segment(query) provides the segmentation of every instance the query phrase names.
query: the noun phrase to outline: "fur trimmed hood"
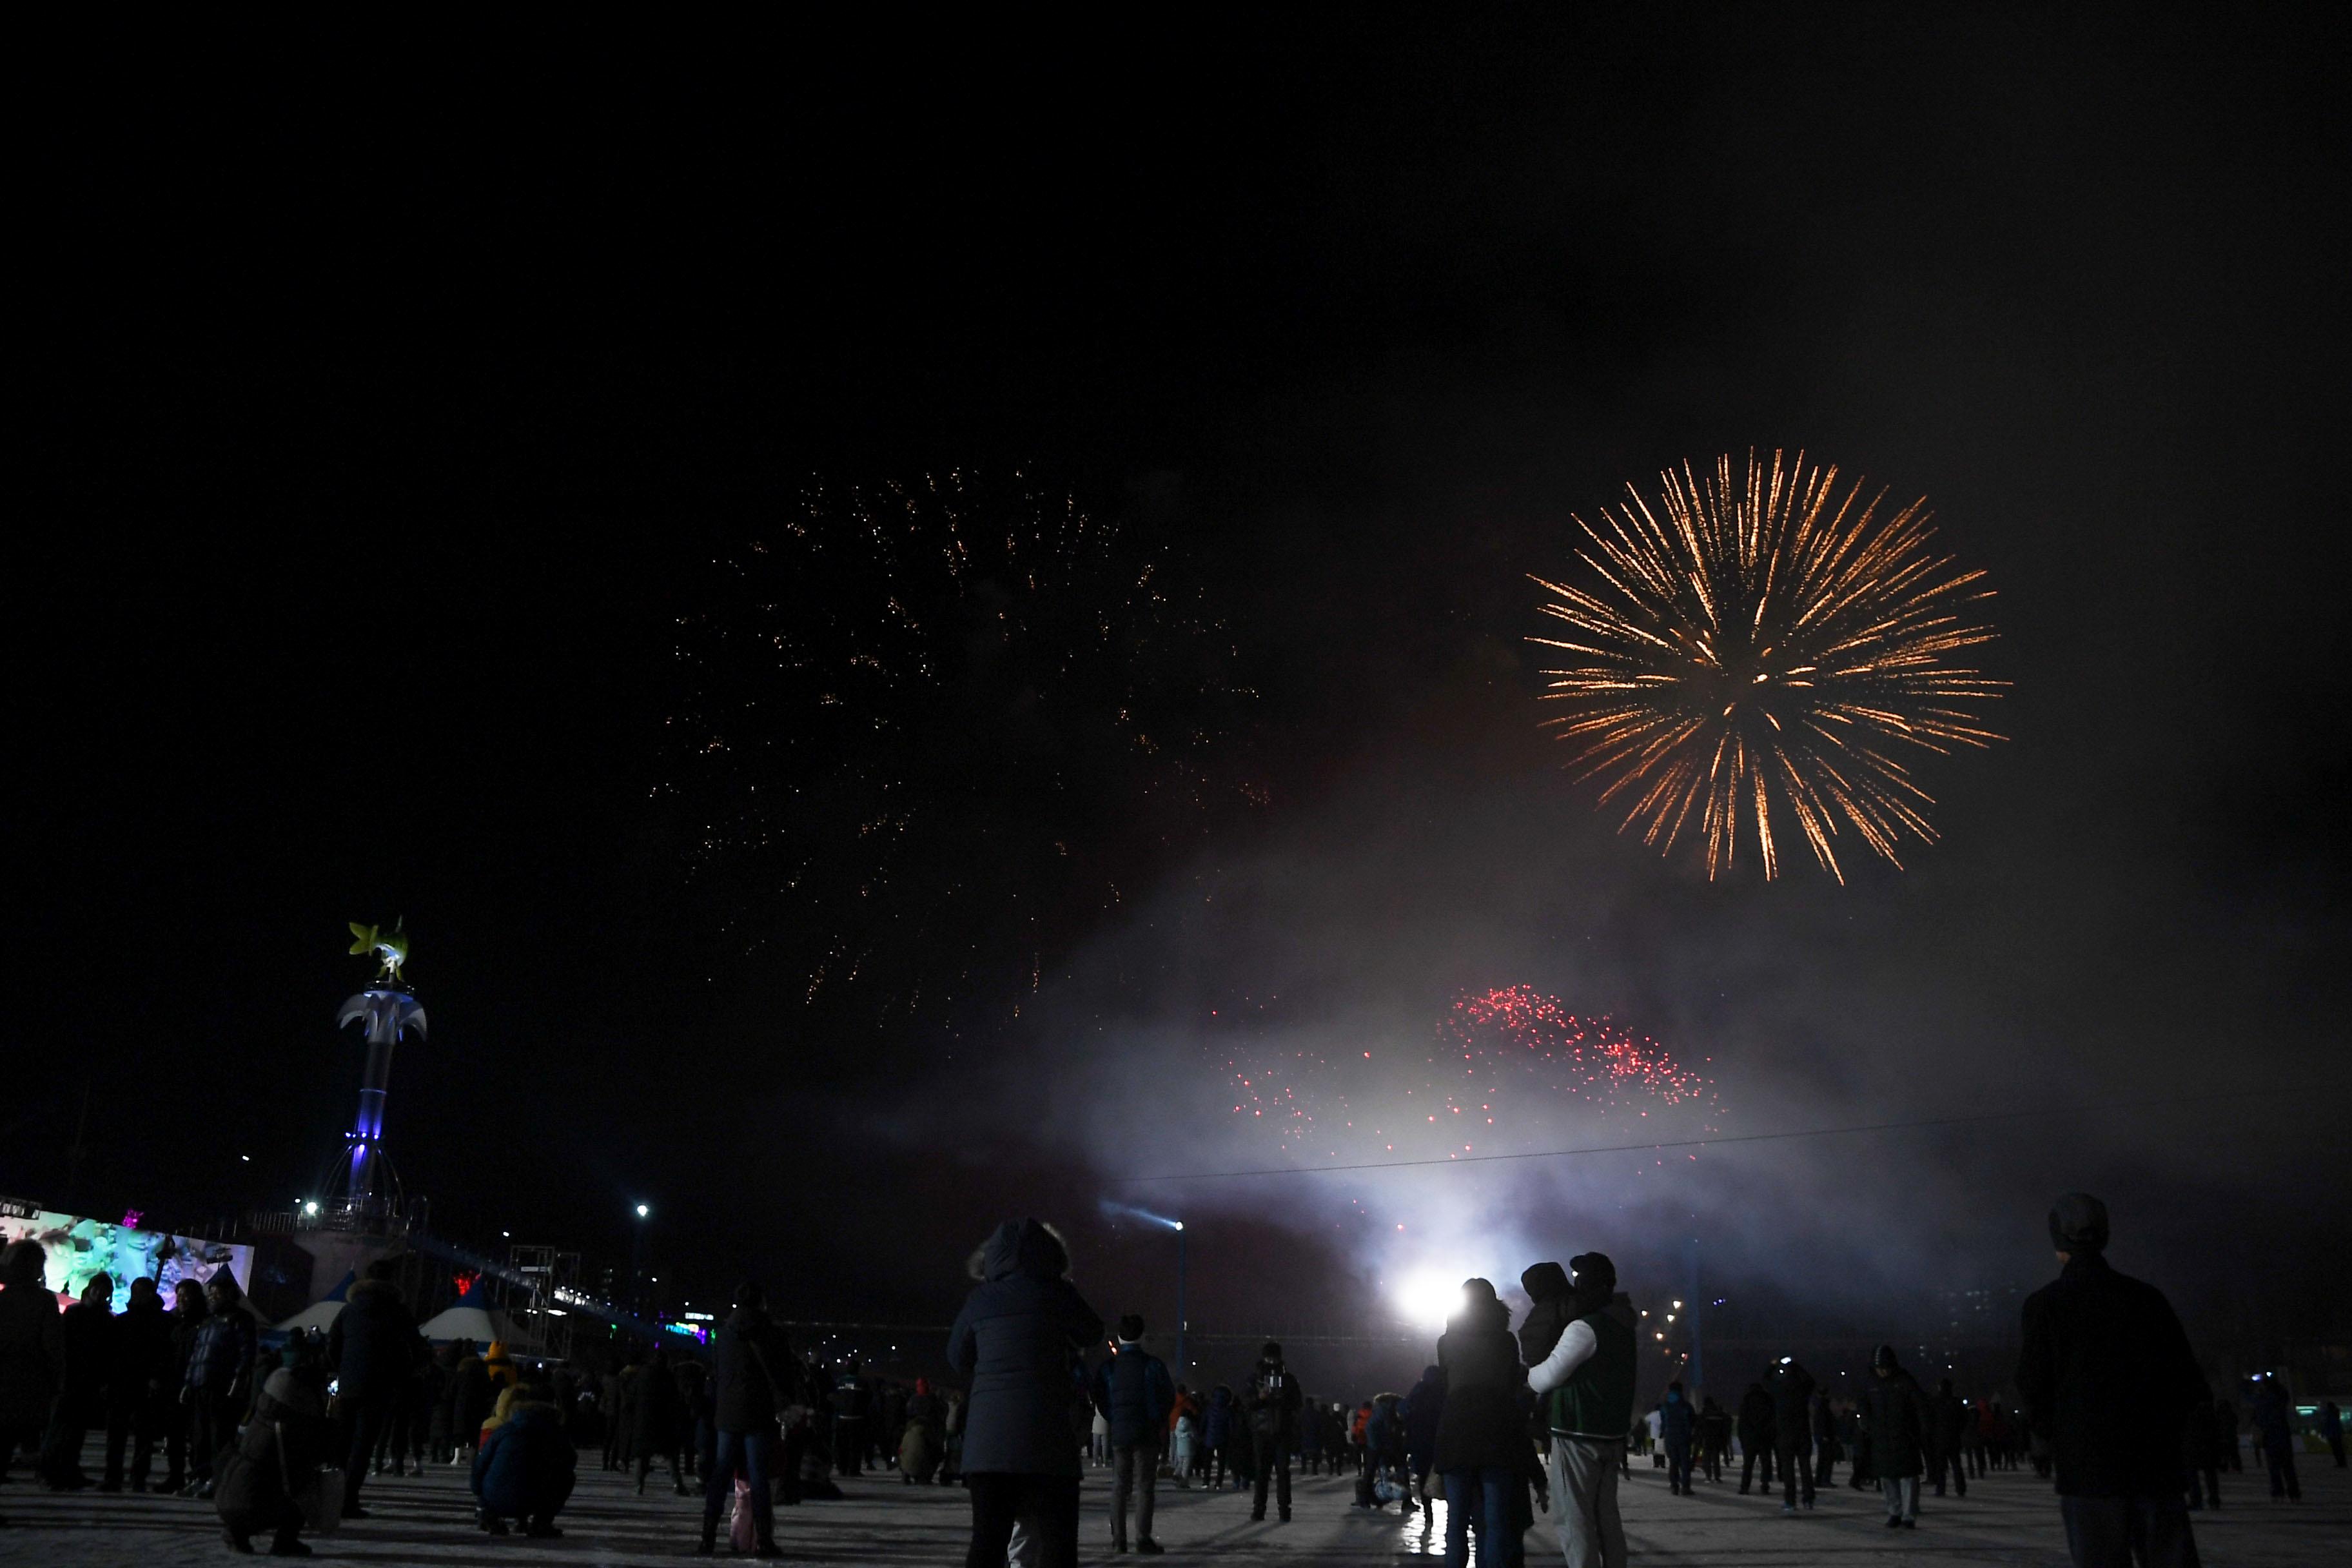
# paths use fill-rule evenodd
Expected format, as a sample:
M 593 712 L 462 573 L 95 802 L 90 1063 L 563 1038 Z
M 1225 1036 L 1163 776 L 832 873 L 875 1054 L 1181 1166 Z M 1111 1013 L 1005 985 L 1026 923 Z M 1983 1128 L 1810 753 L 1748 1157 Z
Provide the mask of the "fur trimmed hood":
M 1047 1223 L 1033 1218 L 1005 1221 L 970 1258 L 967 1269 L 973 1279 L 982 1281 L 1001 1280 L 1019 1275 L 1043 1280 L 1067 1279 L 1072 1271 L 1069 1252 L 1062 1235 Z

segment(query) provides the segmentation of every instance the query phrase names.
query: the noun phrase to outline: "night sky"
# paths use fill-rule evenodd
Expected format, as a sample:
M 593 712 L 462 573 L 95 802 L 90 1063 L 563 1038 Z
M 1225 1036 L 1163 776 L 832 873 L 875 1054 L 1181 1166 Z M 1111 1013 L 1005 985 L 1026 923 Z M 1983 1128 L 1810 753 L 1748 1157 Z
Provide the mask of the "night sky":
M 2042 1279 L 2047 1198 L 2082 1185 L 2116 1208 L 2116 1257 L 2213 1321 L 2315 1333 L 2352 1220 L 2322 1152 L 2343 1138 L 2347 879 L 2345 50 L 2309 10 L 2183 23 L 2151 12 L 1525 8 L 1145 16 L 1117 31 L 1032 19 L 728 39 L 147 40 L 56 61 L 20 162 L 20 445 L 35 479 L 9 535 L 16 652 L 13 972 L 0 1190 L 58 1206 L 195 1215 L 306 1196 L 339 1145 L 361 1059 L 331 1019 L 363 973 L 342 924 L 406 916 L 434 1036 L 394 1069 L 388 1147 L 447 1234 L 626 1253 L 625 1205 L 656 1205 L 656 1251 L 689 1295 L 759 1267 L 795 1316 L 943 1322 L 969 1247 L 1007 1213 L 1065 1220 L 1097 1307 L 1168 1312 L 1162 1242 L 1097 1207 L 1105 1196 L 1194 1215 L 1194 1321 L 1241 1331 L 1370 1322 L 1402 1269 L 1490 1272 L 1603 1245 L 1631 1279 L 1680 1283 L 1696 1234 L 1717 1279 L 1866 1333 L 1922 1290 Z M 1218 714 L 1205 804 L 1182 826 L 1082 799 L 1091 850 L 1140 879 L 948 1020 L 850 1026 L 687 863 L 703 825 L 682 796 L 680 625 L 724 600 L 719 563 L 777 529 L 812 485 L 871 485 L 1018 470 L 1113 521 L 1213 612 L 1244 700 Z M 1538 729 L 1536 574 L 1570 572 L 1573 524 L 1664 466 L 1799 447 L 1936 505 L 1946 547 L 1991 575 L 2007 744 L 1927 769 L 1944 842 L 1892 868 L 1719 879 L 1616 837 Z M 1459 993 L 1526 984 L 1707 1061 L 1728 1133 L 2225 1092 L 2210 1104 L 1643 1159 L 1152 1187 L 1114 1178 L 1286 1163 L 1225 1104 L 1232 1056 L 1423 1047 Z M 1529 1149 L 1622 1140 L 1571 1106 L 1526 1130 Z M 85 1089 L 92 1104 L 79 1186 L 68 1153 Z

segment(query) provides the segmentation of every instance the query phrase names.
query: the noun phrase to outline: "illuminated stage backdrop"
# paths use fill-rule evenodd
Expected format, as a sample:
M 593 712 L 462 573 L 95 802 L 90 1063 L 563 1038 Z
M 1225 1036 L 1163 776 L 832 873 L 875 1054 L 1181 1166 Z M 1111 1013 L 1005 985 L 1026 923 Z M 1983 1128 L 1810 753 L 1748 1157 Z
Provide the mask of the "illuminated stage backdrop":
M 142 1277 L 156 1279 L 167 1308 L 172 1302 L 174 1285 L 183 1279 L 203 1282 L 226 1268 L 242 1289 L 250 1287 L 254 1252 L 252 1247 L 142 1229 L 128 1225 L 37 1210 L 27 1215 L 0 1215 L 0 1246 L 27 1237 L 41 1242 L 47 1254 L 46 1283 L 62 1298 L 73 1300 L 94 1274 L 104 1270 L 114 1281 L 114 1310 L 127 1307 L 131 1279 Z

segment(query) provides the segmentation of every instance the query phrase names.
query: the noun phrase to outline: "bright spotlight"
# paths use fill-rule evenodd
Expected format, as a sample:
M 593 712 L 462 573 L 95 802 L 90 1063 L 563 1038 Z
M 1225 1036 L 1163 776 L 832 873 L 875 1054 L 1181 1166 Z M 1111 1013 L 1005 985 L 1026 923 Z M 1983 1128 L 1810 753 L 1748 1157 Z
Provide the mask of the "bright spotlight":
M 1180 1232 L 1185 1230 L 1185 1224 L 1180 1220 L 1173 1222 L 1173 1228 Z
M 638 1204 L 635 1207 L 635 1213 L 640 1219 L 649 1217 L 650 1210 L 649 1205 L 643 1204 Z
M 1442 1329 L 1462 1303 L 1461 1273 L 1424 1270 L 1405 1277 L 1394 1289 L 1392 1300 L 1407 1321 L 1418 1326 Z

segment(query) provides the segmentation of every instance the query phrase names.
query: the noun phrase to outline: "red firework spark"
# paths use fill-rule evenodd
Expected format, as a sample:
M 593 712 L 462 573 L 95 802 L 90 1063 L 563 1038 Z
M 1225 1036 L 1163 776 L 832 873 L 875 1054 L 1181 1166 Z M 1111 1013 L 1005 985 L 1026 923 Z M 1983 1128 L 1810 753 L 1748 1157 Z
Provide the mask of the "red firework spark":
M 1462 994 L 1438 1023 L 1431 1048 L 1247 1051 L 1224 1044 L 1234 1115 L 1266 1124 L 1286 1144 L 1327 1156 L 1393 1154 L 1461 1156 L 1555 1135 L 1562 1100 L 1577 1100 L 1597 1117 L 1712 1100 L 1715 1088 L 1704 1072 L 1681 1065 L 1664 1045 L 1620 1027 L 1608 1017 L 1582 1018 L 1530 985 Z M 1400 1066 L 1400 1058 L 1422 1057 L 1421 1069 Z
M 1710 1086 L 1703 1074 L 1679 1066 L 1666 1047 L 1618 1027 L 1606 1016 L 1588 1020 L 1568 1012 L 1559 1001 L 1526 984 L 1462 995 L 1441 1027 L 1441 1035 L 1458 1049 L 1473 1079 L 1483 1068 L 1526 1069 L 1534 1066 L 1562 1092 L 1580 1092 L 1604 1101 L 1623 1091 L 1640 1092 L 1671 1105 L 1703 1094 Z

